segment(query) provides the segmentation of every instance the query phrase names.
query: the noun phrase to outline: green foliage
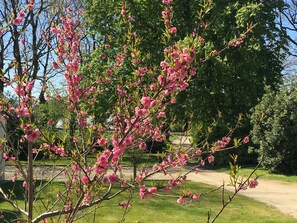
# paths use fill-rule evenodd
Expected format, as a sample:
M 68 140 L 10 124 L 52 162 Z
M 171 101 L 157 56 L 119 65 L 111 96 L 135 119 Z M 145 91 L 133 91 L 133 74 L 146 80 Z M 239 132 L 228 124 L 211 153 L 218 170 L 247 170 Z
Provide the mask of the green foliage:
M 64 119 L 70 114 L 67 114 L 67 108 L 66 103 L 62 100 L 64 99 L 59 100 L 55 98 L 50 98 L 52 99 L 47 100 L 47 102 L 43 104 L 38 104 L 36 110 L 37 115 L 35 119 L 36 119 L 37 123 L 43 125 L 47 123 L 50 119 L 55 123 L 62 119 Z
M 142 62 L 149 69 L 159 65 L 164 58 L 161 52 L 165 44 L 170 45 L 176 42 L 182 47 L 188 43 L 194 31 L 198 37 L 196 38 L 197 62 L 197 71 L 190 83 L 190 88 L 178 95 L 176 104 L 171 107 L 167 117 L 169 122 L 173 120 L 183 126 L 192 123 L 194 130 L 198 125 L 202 125 L 200 132 L 196 134 L 196 130 L 192 131 L 194 140 L 198 142 L 207 136 L 207 127 L 211 125 L 218 112 L 222 113 L 221 123 L 212 134 L 213 138 L 222 138 L 228 131 L 226 127 L 234 124 L 239 113 L 246 115 L 264 94 L 264 86 L 269 85 L 276 89 L 281 80 L 282 55 L 284 44 L 280 31 L 275 24 L 276 14 L 274 9 L 282 7 L 283 1 L 277 0 L 256 2 L 251 0 L 215 0 L 211 1 L 193 0 L 186 0 L 174 1 L 173 6 L 174 17 L 172 23 L 177 29 L 177 33 L 173 35 L 169 43 L 157 37 L 161 37 L 165 26 L 160 18 L 163 8 L 161 1 L 151 0 L 125 0 L 126 15 L 133 16 L 131 31 L 136 33 L 141 40 L 137 46 L 142 53 Z M 125 28 L 120 13 L 122 2 L 116 1 L 94 0 L 86 2 L 87 11 L 86 15 L 91 25 L 90 31 L 100 39 L 94 53 L 86 64 L 91 68 L 84 72 L 92 79 L 98 79 L 105 70 L 104 66 L 99 67 L 97 59 L 103 61 L 97 56 L 104 52 L 104 44 L 109 43 L 115 51 L 107 53 L 106 65 L 110 63 L 120 49 L 120 43 L 124 43 L 128 37 L 121 34 Z M 96 119 L 105 120 L 111 115 L 106 113 L 108 107 L 113 107 L 115 99 L 115 87 L 111 82 L 108 88 L 102 90 L 108 94 L 98 95 L 97 100 L 94 105 Z M 238 39 L 246 30 L 248 24 L 254 24 L 253 33 L 243 36 L 244 42 L 237 48 L 231 47 L 225 48 L 229 42 Z M 243 127 L 238 134 L 240 138 L 248 135 L 251 127 L 248 120 L 242 120 Z M 251 162 L 255 157 L 249 156 L 246 147 L 242 152 L 245 162 Z M 205 61 L 201 62 L 211 54 L 213 50 L 221 51 L 219 55 Z M 132 78 L 130 66 L 125 66 L 125 71 L 126 78 Z M 201 38 L 205 39 L 205 44 L 200 42 Z
M 254 150 L 261 156 L 264 156 L 263 166 L 267 168 L 272 172 L 290 174 L 297 174 L 297 164 L 296 162 L 297 156 L 297 85 L 296 82 L 288 85 L 283 85 L 279 93 L 272 91 L 271 88 L 267 88 L 267 92 L 263 97 L 260 103 L 255 108 L 251 120 L 253 127 L 253 142 L 260 146 Z
M 239 37 L 246 29 L 247 24 L 256 24 L 252 34 L 248 36 L 240 47 L 226 49 L 217 56 L 198 66 L 197 74 L 192 80 L 189 89 L 178 96 L 178 101 L 171 111 L 171 117 L 176 116 L 182 123 L 189 113 L 193 113 L 194 124 L 198 122 L 208 125 L 220 110 L 223 114 L 223 123 L 228 124 L 233 123 L 239 113 L 246 114 L 263 94 L 264 85 L 276 86 L 281 80 L 280 72 L 282 68 L 281 63 L 282 56 L 280 50 L 283 46 L 280 32 L 275 24 L 276 13 L 274 9 L 282 7 L 282 0 L 256 2 L 249 0 L 240 1 L 220 0 L 209 1 L 193 0 L 180 0 L 173 3 L 174 18 L 172 22 L 178 31 L 167 45 L 179 40 L 181 45 L 188 41 L 186 37 L 191 35 L 195 29 L 197 34 L 206 40 L 206 45 L 199 45 L 197 58 L 205 58 L 214 50 L 221 50 L 231 41 Z M 142 39 L 138 49 L 145 53 L 143 61 L 151 67 L 159 65 L 164 58 L 160 52 L 164 46 L 162 42 L 158 37 L 162 35 L 165 26 L 158 16 L 152 16 L 152 14 L 160 15 L 163 9 L 160 1 L 150 0 L 129 0 L 124 2 L 127 10 L 126 14 L 133 16 L 133 31 Z M 101 43 L 119 43 L 125 37 L 117 34 L 107 35 L 108 31 L 112 33 L 121 32 L 123 25 L 119 18 L 121 2 L 117 1 L 94 0 L 86 4 L 88 16 L 92 26 L 91 30 L 105 41 Z M 207 8 L 207 13 L 201 14 L 202 8 Z M 92 69 L 94 71 L 98 74 L 98 70 Z M 106 102 L 106 99 L 100 100 Z
M 283 43 L 276 39 L 281 36 L 279 31 L 275 26 L 274 21 L 276 17 L 273 11 L 278 5 L 280 1 L 263 1 L 263 3 L 256 3 L 247 0 L 242 2 L 234 1 L 213 1 L 214 5 L 208 15 L 206 15 L 204 20 L 208 24 L 201 34 L 207 42 L 199 56 L 204 59 L 206 54 L 214 49 L 218 50 L 223 49 L 229 41 L 240 36 L 245 29 L 247 24 L 251 23 L 256 24 L 252 34 L 248 36 L 240 47 L 236 48 L 229 48 L 223 51 L 218 56 L 207 61 L 197 70 L 197 74 L 193 79 L 188 90 L 179 95 L 177 103 L 173 113 L 178 115 L 181 119 L 190 112 L 194 112 L 194 123 L 201 122 L 206 125 L 211 124 L 213 119 L 219 111 L 222 113 L 222 122 L 226 124 L 233 124 L 239 113 L 246 114 L 250 108 L 254 106 L 262 95 L 265 83 L 275 87 L 281 80 L 281 55 L 279 50 Z

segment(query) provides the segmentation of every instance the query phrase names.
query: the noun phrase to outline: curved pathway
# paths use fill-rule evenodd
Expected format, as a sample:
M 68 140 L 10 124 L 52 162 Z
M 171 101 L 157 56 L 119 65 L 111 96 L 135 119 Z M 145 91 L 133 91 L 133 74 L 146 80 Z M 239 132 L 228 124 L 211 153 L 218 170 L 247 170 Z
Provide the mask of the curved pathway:
M 269 180 L 264 180 L 260 178 L 258 179 L 259 185 L 254 189 L 248 189 L 244 191 L 240 191 L 239 194 L 252 198 L 256 200 L 275 207 L 284 213 L 291 215 L 297 219 L 297 183 L 289 183 L 277 181 Z M 192 173 L 186 178 L 195 182 L 199 182 L 208 184 L 216 186 L 221 186 L 224 181 L 226 185 L 230 182 L 229 174 L 214 171 L 210 170 L 201 170 L 198 174 Z M 191 145 L 191 137 L 180 134 L 172 143 L 176 145 Z M 230 186 L 226 186 L 226 189 L 233 191 L 234 189 Z
M 291 215 L 297 219 L 297 183 L 288 183 L 276 181 L 268 180 L 264 180 L 260 178 L 258 179 L 259 185 L 254 189 L 249 189 L 239 192 L 239 194 L 252 198 L 256 200 L 272 206 L 277 208 L 282 212 Z M 197 182 L 201 182 L 212 185 L 218 186 L 222 185 L 222 182 L 229 183 L 229 175 L 227 174 L 209 170 L 202 170 L 197 174 L 193 174 L 195 173 L 189 175 L 188 179 Z M 235 190 L 231 187 L 227 185 L 226 189 L 231 190 Z

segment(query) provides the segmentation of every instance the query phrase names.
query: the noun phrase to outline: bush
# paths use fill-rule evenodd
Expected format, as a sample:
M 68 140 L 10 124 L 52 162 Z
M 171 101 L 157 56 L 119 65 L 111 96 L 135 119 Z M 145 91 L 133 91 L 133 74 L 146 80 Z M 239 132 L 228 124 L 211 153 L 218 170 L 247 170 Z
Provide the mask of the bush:
M 253 141 L 260 146 L 254 150 L 259 154 L 259 159 L 264 156 L 263 166 L 267 168 L 272 172 L 287 174 L 297 174 L 297 113 L 297 82 L 283 86 L 279 92 L 274 92 L 269 88 L 267 88 L 267 92 L 263 97 L 259 104 L 255 108 L 251 117 L 251 121 L 253 125 Z

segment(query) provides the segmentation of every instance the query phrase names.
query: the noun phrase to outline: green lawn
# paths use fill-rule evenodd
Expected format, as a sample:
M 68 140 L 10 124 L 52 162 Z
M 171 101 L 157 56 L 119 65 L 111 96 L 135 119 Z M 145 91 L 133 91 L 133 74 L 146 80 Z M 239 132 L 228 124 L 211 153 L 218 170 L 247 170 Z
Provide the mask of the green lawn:
M 282 182 L 296 183 L 297 181 L 297 176 L 292 175 L 288 175 L 274 174 L 267 172 L 269 171 L 261 168 L 260 168 L 258 169 L 257 169 L 254 175 L 254 176 L 258 176 L 262 179 L 273 180 L 284 181 Z M 252 172 L 253 168 L 254 167 L 241 167 L 239 171 L 239 175 L 242 176 L 247 176 Z M 219 168 L 214 170 L 221 172 L 229 173 L 229 168 Z
M 184 222 L 195 223 L 206 222 L 208 212 L 210 212 L 212 217 L 220 209 L 221 203 L 221 192 L 217 191 L 202 197 L 198 202 L 181 205 L 177 204 L 176 198 L 168 197 L 162 197 L 154 196 L 140 201 L 137 190 L 135 193 L 132 207 L 126 217 L 126 223 L 175 223 Z M 222 214 L 217 221 L 221 223 L 243 223 L 247 222 L 268 223 L 290 223 L 297 222 L 297 220 L 291 217 L 281 213 L 275 209 L 249 198 L 238 195 Z M 110 201 L 102 203 L 99 209 L 94 213 L 76 222 L 83 223 L 93 222 L 94 218 L 96 223 L 100 222 L 109 223 L 117 223 L 121 218 L 123 213 L 123 209 L 119 208 L 118 205 L 120 201 L 129 199 L 127 194 L 124 194 Z M 202 193 L 213 189 L 213 187 L 199 183 L 187 182 L 184 186 L 172 192 L 177 196 L 183 187 L 192 188 L 193 193 L 194 192 Z M 50 199 L 55 197 L 56 191 L 62 188 L 62 183 L 55 183 L 46 189 L 45 194 L 42 194 L 42 199 L 44 203 L 47 203 Z M 8 213 L 9 205 L 0 200 L 0 210 L 4 211 L 4 218 L 9 222 L 13 222 L 13 215 Z M 41 209 L 40 200 L 39 200 L 35 207 L 35 211 Z M 17 195 L 20 203 L 22 200 L 22 196 L 17 189 L 18 193 Z M 54 220 L 55 223 L 60 221 Z M 229 195 L 226 192 L 226 197 Z M 8 185 L 5 186 L 7 189 Z
M 36 160 L 34 161 L 34 165 L 52 165 L 65 166 L 69 164 L 71 160 L 70 158 L 66 157 L 56 157 L 52 159 L 46 158 L 45 158 L 41 160 Z M 161 154 L 141 154 L 138 158 L 138 162 L 143 165 L 150 166 L 161 160 Z M 121 166 L 132 166 L 131 160 L 132 160 L 131 156 L 129 155 L 125 155 L 122 160 L 121 164 L 123 165 Z M 96 158 L 95 156 L 88 156 L 88 163 L 92 164 L 95 162 Z M 14 166 L 14 162 L 12 161 L 7 161 L 6 164 L 8 166 Z M 25 165 L 28 163 L 25 161 L 21 161 L 20 160 L 21 164 Z

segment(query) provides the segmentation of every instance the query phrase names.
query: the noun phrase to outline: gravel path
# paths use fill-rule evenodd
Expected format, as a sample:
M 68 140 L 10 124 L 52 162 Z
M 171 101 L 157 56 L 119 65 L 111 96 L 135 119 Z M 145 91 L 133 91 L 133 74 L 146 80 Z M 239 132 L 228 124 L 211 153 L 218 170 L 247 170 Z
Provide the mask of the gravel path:
M 297 219 L 297 183 L 289 183 L 267 180 L 260 179 L 258 179 L 259 185 L 254 189 L 248 189 L 244 191 L 240 191 L 240 194 L 254 199 L 277 208 L 282 212 L 291 215 Z M 220 173 L 215 171 L 206 170 L 202 170 L 197 174 L 190 174 L 188 179 L 197 182 L 201 182 L 212 185 L 219 186 L 224 182 L 228 185 L 229 179 L 229 175 L 224 173 Z M 233 187 L 227 187 L 227 189 L 232 191 Z
M 289 183 L 277 181 L 267 180 L 260 179 L 258 179 L 259 185 L 254 189 L 248 189 L 244 191 L 240 191 L 240 194 L 254 199 L 277 208 L 282 212 L 291 215 L 297 219 L 297 183 Z M 229 182 L 229 175 L 224 173 L 208 170 L 201 170 L 199 174 L 190 173 L 187 179 L 197 182 L 205 183 L 211 185 L 217 186 L 221 186 L 224 181 L 227 185 Z M 180 135 L 177 139 L 175 139 L 172 143 L 176 145 L 191 145 L 191 136 L 184 136 Z M 231 186 L 225 188 L 231 191 L 234 190 Z

